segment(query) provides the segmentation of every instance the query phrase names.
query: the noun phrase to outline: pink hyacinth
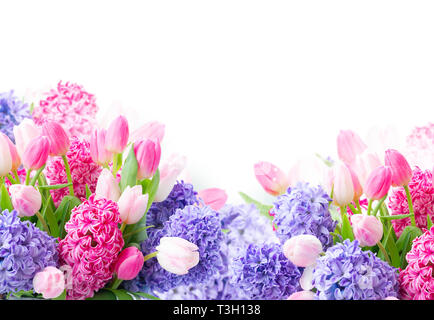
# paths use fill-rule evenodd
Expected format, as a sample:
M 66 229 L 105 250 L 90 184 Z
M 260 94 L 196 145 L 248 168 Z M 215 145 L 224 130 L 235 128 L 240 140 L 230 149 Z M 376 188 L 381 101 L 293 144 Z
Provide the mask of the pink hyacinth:
M 432 165 L 434 162 L 434 123 L 430 123 L 426 125 L 414 128 L 411 133 L 406 139 L 406 146 L 405 155 L 408 161 L 412 167 L 417 166 L 423 169 L 432 169 Z
M 70 149 L 66 155 L 70 168 L 75 196 L 79 198 L 86 196 L 86 183 L 91 191 L 91 192 L 95 192 L 98 178 L 102 170 L 102 168 L 93 161 L 90 155 L 90 145 L 88 141 L 79 139 L 76 137 L 72 137 Z M 51 157 L 48 161 L 44 172 L 51 185 L 68 183 L 63 160 L 61 157 Z M 67 186 L 66 188 L 50 191 L 56 206 L 59 205 L 64 196 L 69 195 L 69 190 Z
M 59 253 L 61 262 L 66 264 L 72 267 L 72 287 L 67 292 L 67 299 L 72 300 L 82 300 L 93 296 L 95 291 L 97 291 L 106 285 L 113 275 L 116 260 L 124 245 L 122 234 L 118 226 L 121 221 L 117 204 L 111 200 L 103 199 L 97 199 L 92 195 L 80 205 L 74 208 L 71 212 L 70 220 L 66 223 L 65 228 L 67 235 L 59 243 Z
M 67 82 L 63 84 L 60 80 L 56 88 L 50 90 L 39 103 L 39 105 L 35 105 L 33 112 L 33 118 L 36 124 L 40 125 L 46 121 L 51 120 L 56 122 L 63 127 L 70 137 L 74 136 L 83 137 L 89 137 L 96 124 L 95 118 L 98 110 L 98 108 L 95 102 L 95 96 L 85 91 L 81 85 Z
M 433 265 L 432 258 L 434 254 L 434 228 L 432 228 L 414 240 L 411 250 L 407 253 L 406 257 L 408 264 L 406 268 L 400 272 L 399 276 L 400 288 L 400 295 L 403 300 L 434 300 L 434 286 Z
M 408 186 L 409 188 L 413 204 L 416 224 L 420 228 L 427 228 L 427 213 L 430 217 L 434 221 L 434 188 L 432 184 L 432 172 L 429 170 L 422 170 L 417 167 L 413 169 L 413 176 Z M 403 187 L 396 188 L 393 188 L 390 196 L 388 205 L 391 210 L 391 214 L 395 215 L 402 214 L 409 214 L 409 209 L 406 194 Z M 404 219 L 392 220 L 392 222 L 396 235 L 399 237 L 405 227 L 411 225 L 411 221 L 409 217 Z

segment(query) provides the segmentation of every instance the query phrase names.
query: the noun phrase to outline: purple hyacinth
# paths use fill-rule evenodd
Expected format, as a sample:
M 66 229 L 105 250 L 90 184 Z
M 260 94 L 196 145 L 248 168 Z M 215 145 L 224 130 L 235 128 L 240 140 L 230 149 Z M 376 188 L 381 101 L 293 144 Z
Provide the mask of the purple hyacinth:
M 207 206 L 201 207 L 194 205 L 189 205 L 182 209 L 177 209 L 175 213 L 169 217 L 169 220 L 164 223 L 164 227 L 153 233 L 152 237 L 143 242 L 141 247 L 144 254 L 148 254 L 154 251 L 162 236 L 171 237 L 180 237 L 189 241 L 197 245 L 199 249 L 200 259 L 198 264 L 189 270 L 188 274 L 180 276 L 169 272 L 163 269 L 155 258 L 146 261 L 140 273 L 135 279 L 125 282 L 124 287 L 132 291 L 139 291 L 147 289 L 154 291 L 164 292 L 180 285 L 203 284 L 224 269 L 222 257 L 220 251 L 223 239 L 223 233 L 221 229 L 221 219 L 219 213 L 213 210 Z
M 26 118 L 30 118 L 31 116 L 28 104 L 17 98 L 14 94 L 13 89 L 9 92 L 0 93 L 0 131 L 7 135 L 11 140 L 11 141 L 15 142 L 13 131 L 13 127 L 19 124 Z
M 4 293 L 15 292 L 22 290 L 27 291 L 33 289 L 33 278 L 35 274 L 48 266 L 57 266 L 58 256 L 56 239 L 50 236 L 45 232 L 40 230 L 35 225 L 28 221 L 21 221 L 15 210 L 11 211 L 5 210 L 0 215 L 0 294 Z
M 234 274 L 231 280 L 232 283 L 249 294 L 249 299 L 256 300 L 279 300 L 288 298 L 291 294 L 300 290 L 300 286 L 299 281 L 302 274 L 302 269 L 297 267 L 287 259 L 284 255 L 280 244 L 274 243 L 260 245 L 250 244 L 243 255 L 235 259 L 233 264 Z
M 316 236 L 321 242 L 325 250 L 333 244 L 333 238 L 330 233 L 334 231 L 337 222 L 332 219 L 328 206 L 331 200 L 327 193 L 323 190 L 321 186 L 310 186 L 309 183 L 303 183 L 299 182 L 295 187 L 289 188 L 285 194 L 278 196 L 272 209 L 274 216 L 274 223 L 277 229 L 276 231 L 281 243 L 294 236 L 304 234 L 310 234 Z
M 398 277 L 398 270 L 377 257 L 371 252 L 362 250 L 357 240 L 352 242 L 347 239 L 342 243 L 338 243 L 326 251 L 325 255 L 319 258 L 313 272 L 313 286 L 317 289 L 316 296 L 318 300 L 382 300 L 389 296 L 397 297 L 399 288 Z

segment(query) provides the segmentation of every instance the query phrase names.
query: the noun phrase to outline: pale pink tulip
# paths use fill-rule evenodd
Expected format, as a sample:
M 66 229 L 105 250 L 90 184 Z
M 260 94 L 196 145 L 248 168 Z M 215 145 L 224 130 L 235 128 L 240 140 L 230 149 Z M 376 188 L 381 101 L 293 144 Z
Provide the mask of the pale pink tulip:
M 288 178 L 284 172 L 276 166 L 269 162 L 259 162 L 254 165 L 254 172 L 257 179 L 266 192 L 270 194 L 275 196 L 283 194 L 289 186 Z
M 104 168 L 101 173 L 98 179 L 95 191 L 95 198 L 98 199 L 103 198 L 108 199 L 114 201 L 118 201 L 121 195 L 119 184 L 116 179 L 113 175 L 108 169 Z
M 220 209 L 224 206 L 226 202 L 228 197 L 225 191 L 221 189 L 217 188 L 208 188 L 210 189 L 205 189 L 198 192 L 198 197 L 202 199 L 204 202 L 204 204 L 210 207 L 214 210 L 218 211 Z
M 363 153 L 358 155 L 353 163 L 352 162 L 351 168 L 356 174 L 363 189 L 367 179 L 372 171 L 383 164 L 377 154 L 366 149 Z
M 177 237 L 162 237 L 160 240 L 160 244 L 155 248 L 158 252 L 156 257 L 161 267 L 167 271 L 178 275 L 182 275 L 187 274 L 190 269 L 196 266 L 199 262 L 199 256 L 198 247 L 194 244 L 184 239 Z
M 18 126 L 14 126 L 13 130 L 14 134 L 17 151 L 21 159 L 23 158 L 23 155 L 30 141 L 39 136 L 42 135 L 42 129 L 35 124 L 31 119 L 25 118 Z
M 10 147 L 8 141 L 7 136 L 3 135 L 0 135 L 0 176 L 5 176 L 11 171 L 12 167 L 12 156 L 10 151 Z
M 348 168 L 350 172 L 351 176 L 351 178 L 353 183 L 354 195 L 353 201 L 355 202 L 360 199 L 360 198 L 363 193 L 363 189 L 355 172 L 349 166 Z
M 26 185 L 14 184 L 9 187 L 9 191 L 11 195 L 11 199 L 13 207 L 17 211 L 19 216 L 32 216 L 41 209 L 42 200 L 40 192 L 32 186 Z
M 128 143 L 129 133 L 129 128 L 127 119 L 124 116 L 120 115 L 110 123 L 105 139 L 105 148 L 109 151 L 115 153 L 122 153 Z
M 290 295 L 287 299 L 288 300 L 315 300 L 315 293 L 311 291 L 308 291 L 304 290 L 302 291 L 296 292 Z
M 146 211 L 149 195 L 147 194 L 142 194 L 142 185 L 137 185 L 132 187 L 128 186 L 126 188 L 123 192 L 118 201 L 119 212 L 122 221 L 127 224 L 133 224 L 137 222 L 142 218 Z
M 333 202 L 340 206 L 345 206 L 349 204 L 354 199 L 355 195 L 353 182 L 351 173 L 349 168 L 344 163 L 340 162 L 334 166 L 334 170 L 333 177 L 334 177 L 333 184 Z
M 60 270 L 52 266 L 49 266 L 44 269 L 36 274 L 33 279 L 33 287 L 36 292 L 42 294 L 43 298 L 48 299 L 52 299 L 57 297 L 61 295 L 65 289 L 65 280 L 64 273 Z
M 383 235 L 383 225 L 375 216 L 363 214 L 356 214 L 351 216 L 351 220 L 353 231 L 355 237 L 359 242 L 361 246 L 373 246 L 380 241 Z
M 11 171 L 15 171 L 16 170 L 20 167 L 21 163 L 21 160 L 16 148 L 16 147 L 13 143 L 9 138 L 9 137 L 4 134 L 0 132 L 1 135 L 8 143 L 11 159 L 12 165 Z
M 145 123 L 145 124 L 133 132 L 130 138 L 130 141 L 134 143 L 135 142 L 142 140 L 150 139 L 153 140 L 157 140 L 161 143 L 164 137 L 165 131 L 165 125 L 161 123 L 156 121 L 152 121 L 152 122 Z
M 312 235 L 304 234 L 302 235 L 294 236 L 287 240 L 285 242 L 283 246 L 283 252 L 286 257 L 295 265 L 299 267 L 307 267 L 316 263 L 316 261 L 322 251 L 322 245 L 318 238 Z
M 367 147 L 360 137 L 356 133 L 351 130 L 341 130 L 338 135 L 337 140 L 337 150 L 339 158 L 346 164 L 351 164 L 355 160 L 356 156 L 364 151 Z
M 102 166 L 108 164 L 112 159 L 113 153 L 106 149 L 106 139 L 107 131 L 104 129 L 95 129 L 90 137 L 90 154 L 94 162 Z
M 164 163 L 161 167 L 160 172 L 160 179 L 158 189 L 154 199 L 155 202 L 161 202 L 165 200 L 170 193 L 174 186 L 179 175 L 184 169 L 186 165 L 186 157 L 182 155 L 176 154 L 172 154 L 168 160 L 168 161 Z

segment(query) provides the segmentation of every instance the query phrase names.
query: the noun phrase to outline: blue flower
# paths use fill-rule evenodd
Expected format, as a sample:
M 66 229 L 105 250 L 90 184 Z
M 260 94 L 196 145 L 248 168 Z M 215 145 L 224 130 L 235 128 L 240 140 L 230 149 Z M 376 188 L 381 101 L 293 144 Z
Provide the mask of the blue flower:
M 316 236 L 321 242 L 325 250 L 333 244 L 333 238 L 330 233 L 334 231 L 337 222 L 332 219 L 328 206 L 331 199 L 323 189 L 319 186 L 314 187 L 306 183 L 298 183 L 294 188 L 288 188 L 286 193 L 278 197 L 275 202 L 272 210 L 275 215 L 274 220 L 277 230 L 277 235 L 282 243 L 294 236 L 304 234 L 310 234 Z
M 15 142 L 13 131 L 13 127 L 19 124 L 26 118 L 30 118 L 31 116 L 28 104 L 25 103 L 13 95 L 13 91 L 8 92 L 0 93 L 0 131 L 7 135 L 11 140 L 13 142 Z
M 347 239 L 342 243 L 338 243 L 326 251 L 325 255 L 319 258 L 313 272 L 313 286 L 317 289 L 316 296 L 319 300 L 382 300 L 389 296 L 397 297 L 399 288 L 398 277 L 398 270 L 377 257 L 370 251 L 363 251 L 356 240 L 352 242 Z
M 0 215 L 0 294 L 4 293 L 15 292 L 22 290 L 27 291 L 33 289 L 33 278 L 35 274 L 48 266 L 57 266 L 58 256 L 56 239 L 39 229 L 33 224 L 28 221 L 21 221 L 17 215 L 15 210 L 11 211 L 5 210 Z

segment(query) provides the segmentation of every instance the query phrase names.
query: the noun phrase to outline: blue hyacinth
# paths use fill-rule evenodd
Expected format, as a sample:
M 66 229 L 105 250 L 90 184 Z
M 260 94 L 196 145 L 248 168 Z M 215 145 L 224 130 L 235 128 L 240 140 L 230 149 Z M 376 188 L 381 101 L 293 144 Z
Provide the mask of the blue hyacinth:
M 31 116 L 28 104 L 19 99 L 15 96 L 13 91 L 8 92 L 0 93 L 0 131 L 7 135 L 11 140 L 13 142 L 15 142 L 13 131 L 13 127 L 19 124 L 26 118 L 30 118 Z

